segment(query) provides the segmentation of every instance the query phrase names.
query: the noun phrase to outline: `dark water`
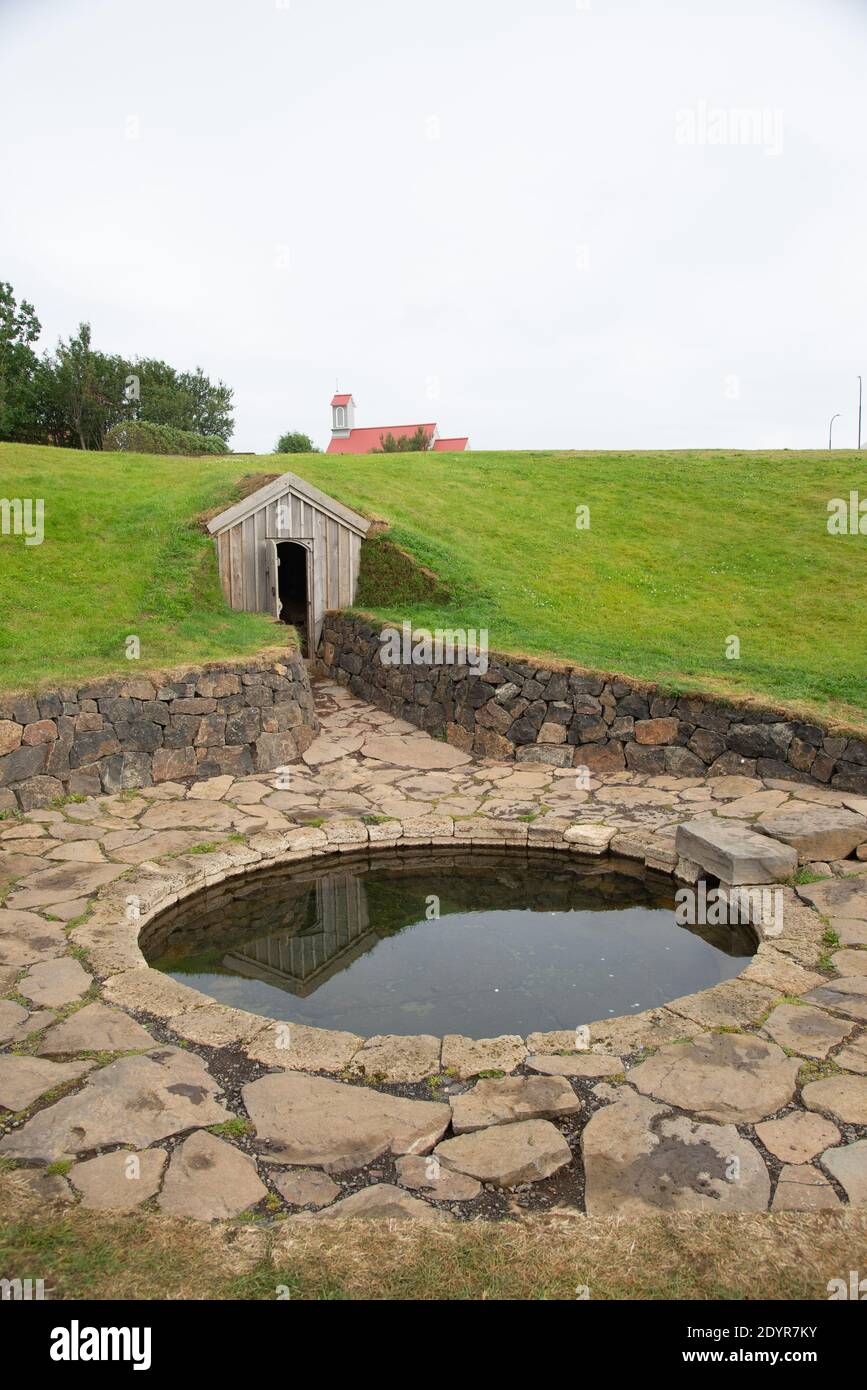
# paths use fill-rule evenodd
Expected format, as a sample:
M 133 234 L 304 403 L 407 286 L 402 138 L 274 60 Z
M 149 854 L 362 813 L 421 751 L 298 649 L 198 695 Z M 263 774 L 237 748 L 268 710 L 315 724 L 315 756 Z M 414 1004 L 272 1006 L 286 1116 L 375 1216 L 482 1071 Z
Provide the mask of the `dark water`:
M 315 870 L 271 872 L 210 889 L 153 922 L 142 945 L 151 965 L 224 1003 L 274 1018 L 360 1033 L 461 1033 L 475 1037 L 575 1027 L 594 1020 L 646 1009 L 735 976 L 756 948 L 751 932 L 743 927 L 680 927 L 675 923 L 672 881 L 640 872 L 633 863 L 579 864 L 560 855 L 427 850 L 340 861 Z

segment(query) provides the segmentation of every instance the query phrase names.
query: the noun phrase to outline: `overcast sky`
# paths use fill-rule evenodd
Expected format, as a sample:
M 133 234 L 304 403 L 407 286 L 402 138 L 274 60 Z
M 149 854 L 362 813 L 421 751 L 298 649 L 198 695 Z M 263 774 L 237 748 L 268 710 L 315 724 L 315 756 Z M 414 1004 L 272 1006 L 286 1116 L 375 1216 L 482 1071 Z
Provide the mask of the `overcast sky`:
M 856 443 L 857 372 L 867 373 L 867 0 L 224 0 L 0 0 L 0 275 L 37 306 L 46 348 L 88 319 L 98 348 L 201 367 L 235 387 L 235 449 L 269 450 L 282 430 L 299 428 L 326 445 L 334 383 L 356 395 L 358 425 L 437 420 L 441 434 L 469 433 L 472 448 L 822 447 L 836 411 L 835 444 Z

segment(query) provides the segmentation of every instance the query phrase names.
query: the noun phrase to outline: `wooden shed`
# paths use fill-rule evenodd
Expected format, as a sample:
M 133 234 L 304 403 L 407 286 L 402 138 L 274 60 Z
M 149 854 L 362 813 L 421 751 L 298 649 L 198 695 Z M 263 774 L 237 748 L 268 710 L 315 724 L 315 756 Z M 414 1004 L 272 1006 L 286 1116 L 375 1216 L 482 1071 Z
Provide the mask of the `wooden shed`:
M 371 522 L 289 471 L 212 519 L 207 527 L 215 539 L 220 577 L 226 598 L 232 609 L 267 612 L 299 629 L 304 655 L 313 655 L 319 643 L 325 611 L 346 607 L 354 603 L 360 562 L 360 548 Z

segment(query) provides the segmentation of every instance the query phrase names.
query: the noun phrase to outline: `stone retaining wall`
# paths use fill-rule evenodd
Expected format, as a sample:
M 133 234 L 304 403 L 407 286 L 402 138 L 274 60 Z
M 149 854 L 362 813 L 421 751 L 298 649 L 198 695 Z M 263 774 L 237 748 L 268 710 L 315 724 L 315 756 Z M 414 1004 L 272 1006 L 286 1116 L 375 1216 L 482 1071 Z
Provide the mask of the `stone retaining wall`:
M 0 810 L 32 810 L 65 795 L 97 795 L 170 781 L 183 781 L 269 770 L 295 758 L 309 746 L 319 729 L 306 667 L 297 652 L 271 654 L 124 679 L 109 679 L 33 694 L 0 695 Z
M 338 613 L 327 614 L 318 658 L 321 669 L 363 699 L 467 751 L 494 758 L 589 768 L 593 772 L 613 772 L 626 768 L 643 773 L 695 776 L 733 774 L 812 781 L 847 791 L 867 794 L 867 742 L 832 734 L 817 724 L 798 720 L 778 708 L 746 708 L 699 696 L 676 696 L 659 687 L 568 667 L 555 669 L 490 653 L 488 670 L 482 678 L 467 665 L 382 665 L 379 626 Z

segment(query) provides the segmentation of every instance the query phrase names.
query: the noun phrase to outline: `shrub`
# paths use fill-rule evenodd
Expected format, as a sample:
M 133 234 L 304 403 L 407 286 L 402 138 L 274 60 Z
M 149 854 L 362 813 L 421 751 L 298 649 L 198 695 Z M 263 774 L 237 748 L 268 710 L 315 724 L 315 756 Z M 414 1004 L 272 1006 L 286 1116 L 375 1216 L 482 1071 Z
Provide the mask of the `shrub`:
M 219 436 L 198 434 L 173 427 L 144 421 L 122 422 L 115 426 L 106 434 L 103 447 L 107 450 L 168 455 L 191 455 L 224 454 L 229 452 L 227 444 Z
M 288 432 L 280 437 L 273 451 L 275 454 L 290 453 L 317 453 L 321 451 L 314 446 L 310 437 L 300 432 Z
M 431 441 L 423 426 L 419 426 L 412 435 L 395 437 L 390 430 L 384 435 L 380 435 L 380 447 L 372 449 L 368 452 L 375 454 L 382 453 L 425 451 L 431 447 Z

